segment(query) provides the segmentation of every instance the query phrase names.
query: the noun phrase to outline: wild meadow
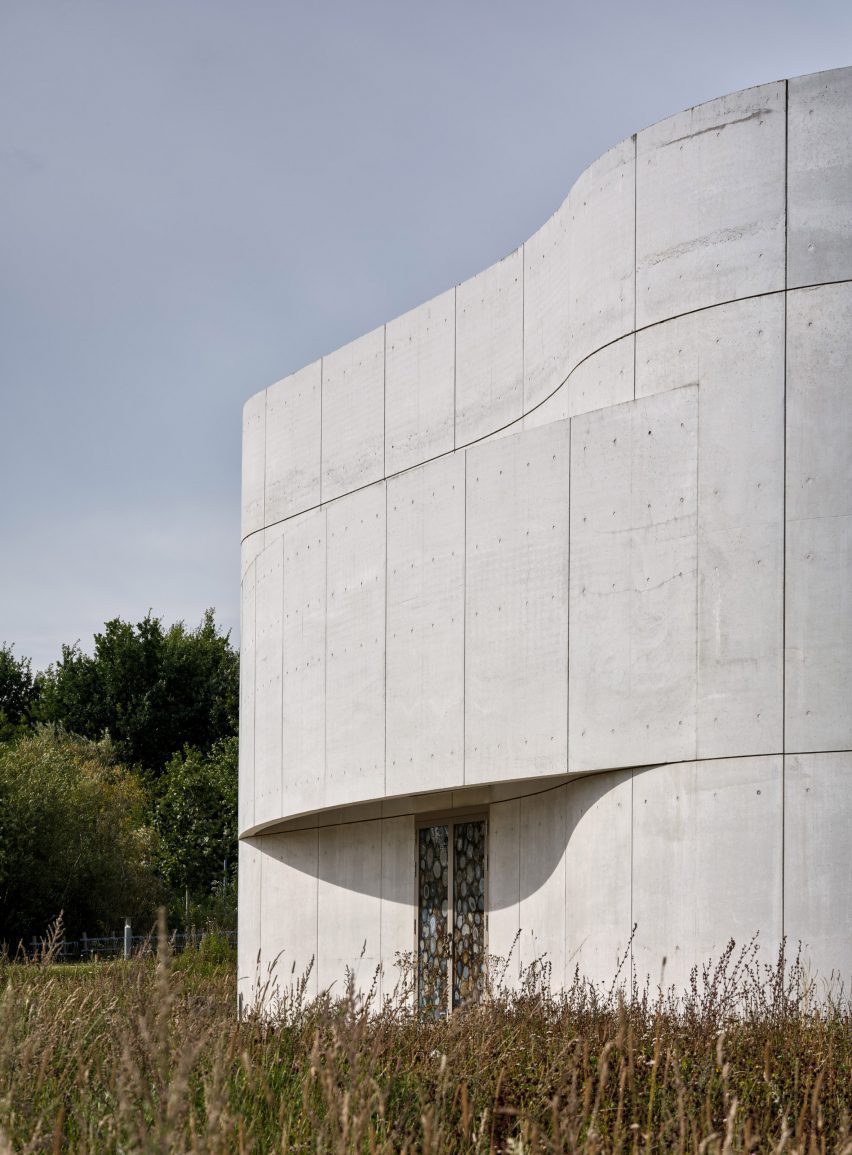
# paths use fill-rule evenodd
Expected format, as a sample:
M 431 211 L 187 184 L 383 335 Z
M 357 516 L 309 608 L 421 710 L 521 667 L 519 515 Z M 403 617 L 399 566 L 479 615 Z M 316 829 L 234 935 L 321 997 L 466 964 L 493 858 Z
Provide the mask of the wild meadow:
M 578 979 L 566 993 L 550 994 L 546 963 L 530 969 L 518 990 L 503 989 L 496 977 L 487 1000 L 442 1019 L 414 1010 L 404 974 L 396 997 L 381 1005 L 346 990 L 307 1002 L 298 989 L 265 1015 L 249 1014 L 237 1021 L 235 961 L 223 943 L 210 936 L 199 950 L 172 958 L 165 937 L 147 958 L 59 965 L 49 940 L 38 960 L 0 962 L 0 1155 L 12 1152 L 405 1152 L 458 1153 L 607 1152 L 823 1152 L 852 1153 L 852 1022 L 848 1000 L 809 989 L 802 967 L 780 954 L 776 966 L 759 968 L 755 949 L 729 950 L 679 997 L 648 987 L 596 989 Z

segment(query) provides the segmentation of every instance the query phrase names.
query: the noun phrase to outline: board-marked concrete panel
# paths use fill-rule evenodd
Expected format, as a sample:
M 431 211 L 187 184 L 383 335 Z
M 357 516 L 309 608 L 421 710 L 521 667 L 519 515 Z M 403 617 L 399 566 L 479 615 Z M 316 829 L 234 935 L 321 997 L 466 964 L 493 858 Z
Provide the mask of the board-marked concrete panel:
M 321 361 L 316 361 L 268 388 L 266 407 L 265 486 L 265 508 L 264 525 L 269 525 L 320 504 L 321 432 Z
M 465 783 L 565 772 L 567 725 L 567 611 L 569 435 L 568 423 L 560 422 L 467 450 L 467 540 L 465 682 Z
M 390 475 L 420 464 L 454 448 L 455 358 L 455 290 L 451 289 L 421 306 L 388 323 L 386 333 L 386 471 Z
M 572 771 L 644 764 L 694 756 L 696 739 L 696 543 L 698 387 L 693 386 L 579 417 L 572 420 L 569 709 L 569 758 Z
M 487 435 L 523 416 L 523 250 L 518 249 L 501 261 L 456 288 L 456 446 L 462 446 Z
M 322 469 L 321 498 L 326 502 L 384 477 L 384 352 L 385 332 L 382 326 L 323 358 L 322 367 Z
M 387 793 L 398 794 L 420 790 L 425 782 L 434 790 L 464 784 L 464 682 L 465 466 L 463 453 L 441 458 L 388 481 L 387 704 Z
M 334 805 L 380 797 L 385 789 L 385 501 L 385 483 L 361 490 L 327 506 L 326 684 L 326 772 L 325 805 Z

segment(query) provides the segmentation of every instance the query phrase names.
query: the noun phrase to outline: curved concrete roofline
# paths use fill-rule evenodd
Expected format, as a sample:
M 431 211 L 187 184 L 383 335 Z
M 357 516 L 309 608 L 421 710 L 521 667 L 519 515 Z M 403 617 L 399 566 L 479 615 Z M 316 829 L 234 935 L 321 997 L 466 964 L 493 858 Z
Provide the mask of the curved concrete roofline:
M 741 124 L 771 111 L 766 100 L 794 81 L 832 75 L 828 72 L 752 86 L 692 106 L 641 129 L 604 152 L 578 175 L 565 198 L 541 227 L 526 240 L 484 270 L 280 379 L 250 397 L 243 408 L 244 428 L 248 426 L 252 413 L 271 391 L 285 387 L 301 375 L 319 368 L 321 387 L 323 367 L 330 359 L 354 349 L 369 338 L 381 335 L 384 348 L 382 359 L 387 362 L 387 329 L 413 318 L 451 293 L 456 297 L 513 260 L 520 262 L 524 277 L 526 250 L 562 222 L 571 212 L 574 198 L 586 192 L 584 187 L 613 165 L 630 164 L 630 151 L 635 166 L 640 140 L 651 134 L 662 145 L 675 145 L 700 134 L 719 134 L 731 125 Z M 441 451 L 421 456 L 400 468 L 388 468 L 386 460 L 380 473 L 366 477 L 361 484 L 348 485 L 326 496 L 320 491 L 319 499 L 298 505 L 283 516 L 262 517 L 260 523 L 241 532 L 243 542 L 268 528 L 384 479 L 394 477 L 442 456 L 503 434 L 522 429 L 526 422 L 567 388 L 573 376 L 591 360 L 624 338 L 664 322 L 751 296 L 767 296 L 767 289 L 750 294 L 737 292 L 705 304 L 668 313 L 641 323 L 636 314 L 635 286 L 636 266 L 634 258 L 634 315 L 632 324 L 619 327 L 603 341 L 595 341 L 587 347 L 580 345 L 581 353 L 575 360 L 568 348 L 560 369 L 551 373 L 547 390 L 528 399 L 524 388 L 521 409 L 505 421 L 498 416 L 475 430 L 475 435 L 459 437 L 455 428 L 453 443 Z M 718 110 L 722 119 L 666 140 L 667 130 L 682 124 L 685 118 L 699 119 L 710 110 Z M 726 103 L 740 103 L 751 96 L 756 107 L 725 120 Z M 597 277 L 606 277 L 607 271 L 602 262 L 594 269 Z M 771 292 L 783 292 L 786 286 L 782 283 Z
M 481 272 L 496 266 L 517 253 L 543 229 L 554 220 L 565 207 L 573 191 L 586 174 L 612 153 L 630 142 L 634 141 L 638 135 L 651 129 L 659 127 L 683 115 L 694 113 L 729 97 L 742 95 L 771 85 L 787 83 L 792 80 L 803 79 L 811 75 L 822 75 L 818 74 L 803 74 L 794 78 L 781 78 L 746 87 L 687 107 L 658 121 L 652 122 L 598 154 L 578 175 L 557 207 L 538 230 L 483 270 Z M 265 394 L 268 389 L 291 377 L 316 362 L 308 362 L 252 394 L 243 404 L 243 412 L 259 397 Z M 476 273 L 472 277 L 456 283 L 449 288 L 397 315 L 383 324 L 392 324 L 441 296 L 443 292 L 451 291 L 480 274 Z M 319 361 L 359 339 L 373 330 L 368 330 L 343 345 L 329 351 L 316 359 Z M 534 409 L 543 402 L 538 402 Z M 384 327 L 380 324 L 378 328 Z

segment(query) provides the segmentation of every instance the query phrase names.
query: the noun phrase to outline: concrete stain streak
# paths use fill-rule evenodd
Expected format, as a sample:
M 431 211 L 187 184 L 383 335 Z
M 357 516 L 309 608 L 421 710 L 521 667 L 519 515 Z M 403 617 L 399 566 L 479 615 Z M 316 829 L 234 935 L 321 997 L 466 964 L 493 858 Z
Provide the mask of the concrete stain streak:
M 712 133 L 719 133 L 726 128 L 747 123 L 771 115 L 774 110 L 770 108 L 761 108 L 747 115 L 726 121 L 722 121 L 709 126 L 675 138 L 658 146 L 663 149 L 675 144 L 694 139 L 700 136 Z
M 643 268 L 652 267 L 669 260 L 677 259 L 695 251 L 742 240 L 746 236 L 753 236 L 763 231 L 767 231 L 765 223 L 758 221 L 739 226 L 723 228 L 696 238 L 678 244 L 648 256 L 642 265 Z

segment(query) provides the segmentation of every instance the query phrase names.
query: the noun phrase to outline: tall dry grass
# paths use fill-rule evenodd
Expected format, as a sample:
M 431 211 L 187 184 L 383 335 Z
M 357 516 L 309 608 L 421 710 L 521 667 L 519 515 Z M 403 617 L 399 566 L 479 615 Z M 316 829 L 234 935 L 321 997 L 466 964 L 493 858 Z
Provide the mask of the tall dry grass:
M 281 1003 L 273 1019 L 252 1015 L 237 1023 L 234 967 L 199 954 L 172 959 L 164 938 L 154 959 L 59 967 L 47 956 L 38 963 L 0 963 L 0 1152 L 512 1152 L 808 1152 L 851 1152 L 852 1034 L 848 1001 L 818 1002 L 795 962 L 760 971 L 753 948 L 735 955 L 732 949 L 680 999 L 648 990 L 600 992 L 578 980 L 560 996 L 548 993 L 546 966 L 531 969 L 519 993 L 496 989 L 489 1001 L 442 1020 L 415 1014 L 403 996 L 380 1007 L 353 996 L 305 1003 L 298 995 Z

